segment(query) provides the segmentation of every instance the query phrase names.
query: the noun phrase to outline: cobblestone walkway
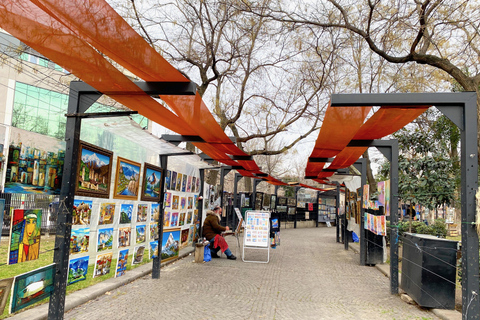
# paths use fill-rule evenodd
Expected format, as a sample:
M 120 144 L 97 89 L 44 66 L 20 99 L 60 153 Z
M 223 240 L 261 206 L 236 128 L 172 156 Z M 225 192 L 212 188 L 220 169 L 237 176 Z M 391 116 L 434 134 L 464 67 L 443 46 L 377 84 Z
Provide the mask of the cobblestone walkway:
M 345 251 L 342 244 L 335 243 L 335 228 L 287 229 L 281 231 L 281 245 L 272 251 L 269 264 L 246 263 L 242 262 L 240 249 L 237 261 L 230 261 L 223 257 L 204 264 L 193 263 L 193 255 L 165 267 L 161 272 L 161 279 L 153 280 L 148 276 L 135 281 L 72 310 L 65 314 L 66 319 L 229 319 L 415 319 L 437 319 L 432 313 L 402 302 L 398 296 L 389 295 L 389 280 L 375 268 L 358 266 L 359 256 L 351 251 Z M 265 258 L 266 253 L 259 251 L 249 251 L 248 259 Z M 229 242 L 234 252 L 234 240 L 230 237 Z

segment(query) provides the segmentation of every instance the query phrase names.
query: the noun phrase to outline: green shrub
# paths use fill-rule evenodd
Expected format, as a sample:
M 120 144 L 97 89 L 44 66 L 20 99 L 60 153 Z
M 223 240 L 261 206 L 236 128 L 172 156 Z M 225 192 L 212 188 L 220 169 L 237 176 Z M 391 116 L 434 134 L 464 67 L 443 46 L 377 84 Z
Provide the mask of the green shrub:
M 411 233 L 426 234 L 436 236 L 441 238 L 445 238 L 447 234 L 447 226 L 444 219 L 438 219 L 432 224 L 427 226 L 424 222 L 418 221 L 411 221 Z M 402 221 L 398 223 L 398 231 L 400 239 L 404 234 L 406 232 L 410 232 L 410 221 Z M 390 232 L 391 228 L 389 222 L 387 222 L 387 245 L 390 240 Z

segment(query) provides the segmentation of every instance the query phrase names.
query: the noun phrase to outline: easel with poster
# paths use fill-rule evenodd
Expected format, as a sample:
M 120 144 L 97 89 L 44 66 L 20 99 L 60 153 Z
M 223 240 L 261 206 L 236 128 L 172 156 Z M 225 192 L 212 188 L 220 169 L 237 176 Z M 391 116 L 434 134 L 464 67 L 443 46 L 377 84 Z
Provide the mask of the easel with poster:
M 246 211 L 245 216 L 245 229 L 242 254 L 242 259 L 244 262 L 265 263 L 269 263 L 269 255 L 270 247 L 269 243 L 270 225 L 270 213 L 266 211 Z M 267 261 L 259 261 L 245 260 L 245 250 L 267 250 Z

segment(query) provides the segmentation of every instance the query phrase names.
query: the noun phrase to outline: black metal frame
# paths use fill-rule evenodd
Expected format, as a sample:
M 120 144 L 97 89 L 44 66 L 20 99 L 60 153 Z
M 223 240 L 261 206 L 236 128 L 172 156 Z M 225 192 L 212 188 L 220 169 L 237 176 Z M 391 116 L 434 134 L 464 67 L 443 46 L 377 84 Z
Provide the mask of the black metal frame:
M 461 132 L 461 209 L 462 223 L 461 227 L 462 241 L 462 318 L 479 318 L 480 312 L 480 301 L 479 297 L 480 287 L 478 274 L 479 266 L 479 239 L 475 229 L 476 207 L 475 196 L 478 186 L 478 162 L 477 135 L 478 131 L 477 124 L 477 96 L 475 92 L 459 92 L 457 93 L 407 93 L 385 94 L 333 94 L 331 98 L 331 107 L 366 106 L 434 106 L 453 122 L 457 125 Z M 392 181 L 391 185 L 392 190 L 396 182 Z M 390 217 L 397 216 L 395 211 Z M 392 202 L 392 209 L 395 209 Z

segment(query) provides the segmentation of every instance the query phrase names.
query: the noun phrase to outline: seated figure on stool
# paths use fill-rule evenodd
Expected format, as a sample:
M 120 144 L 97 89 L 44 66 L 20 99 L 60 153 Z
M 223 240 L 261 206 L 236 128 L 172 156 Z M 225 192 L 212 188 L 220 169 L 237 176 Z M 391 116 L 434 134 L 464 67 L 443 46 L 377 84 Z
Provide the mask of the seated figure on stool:
M 210 245 L 212 258 L 219 258 L 218 254 L 217 254 L 219 250 L 226 254 L 227 258 L 231 260 L 235 260 L 236 258 L 232 253 L 228 247 L 228 245 L 225 240 L 221 233 L 225 231 L 230 231 L 229 227 L 224 227 L 219 224 L 221 217 L 222 209 L 217 205 L 212 212 L 212 210 L 207 210 L 207 214 L 206 218 L 204 222 L 203 231 L 203 235 L 206 239 L 210 241 Z

